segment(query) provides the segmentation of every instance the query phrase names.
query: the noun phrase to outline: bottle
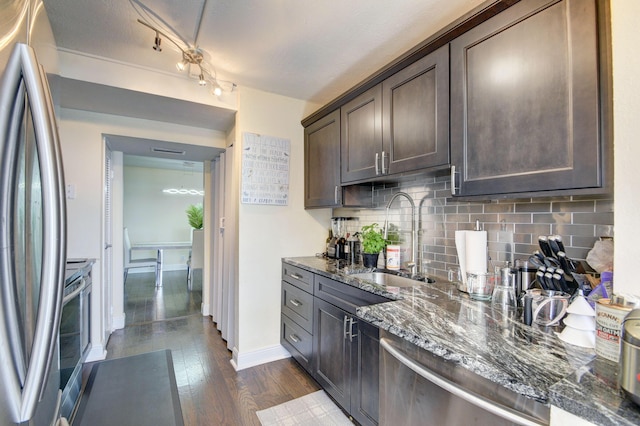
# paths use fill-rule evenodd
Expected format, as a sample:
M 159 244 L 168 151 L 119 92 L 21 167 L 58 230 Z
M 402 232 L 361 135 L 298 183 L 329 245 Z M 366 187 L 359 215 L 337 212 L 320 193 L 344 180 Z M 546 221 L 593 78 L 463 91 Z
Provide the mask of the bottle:
M 337 239 L 336 246 L 336 259 L 345 259 L 345 250 L 346 240 L 343 235 Z

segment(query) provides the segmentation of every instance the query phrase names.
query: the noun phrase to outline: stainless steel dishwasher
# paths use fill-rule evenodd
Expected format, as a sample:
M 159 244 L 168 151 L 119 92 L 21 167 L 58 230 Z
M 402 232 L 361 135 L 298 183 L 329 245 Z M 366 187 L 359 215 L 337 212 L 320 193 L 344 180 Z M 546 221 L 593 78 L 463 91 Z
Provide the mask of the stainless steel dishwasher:
M 525 397 L 488 380 L 464 368 L 434 355 L 403 339 L 381 330 L 380 349 L 380 425 L 435 425 L 439 426 L 454 425 L 484 425 L 488 426 L 511 425 L 543 425 L 549 423 L 549 407 L 541 403 Z

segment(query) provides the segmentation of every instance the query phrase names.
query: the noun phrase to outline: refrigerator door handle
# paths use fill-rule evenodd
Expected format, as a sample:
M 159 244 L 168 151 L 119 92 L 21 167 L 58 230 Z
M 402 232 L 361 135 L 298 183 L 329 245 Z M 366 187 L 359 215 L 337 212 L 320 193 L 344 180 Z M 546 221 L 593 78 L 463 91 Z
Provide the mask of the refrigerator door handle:
M 66 250 L 66 227 L 64 187 L 58 137 L 49 89 L 43 69 L 39 67 L 33 49 L 26 45 L 17 43 L 14 48 L 7 65 L 0 93 L 0 111 L 26 111 L 15 106 L 15 102 L 20 99 L 19 91 L 24 87 L 27 93 L 33 122 L 41 183 L 42 205 L 42 225 L 43 233 L 40 289 L 32 348 L 30 354 L 16 353 L 16 349 L 0 345 L 0 359 L 12 360 L 13 373 L 4 371 L 0 377 L 3 381 L 13 416 L 17 422 L 27 421 L 33 417 L 38 402 L 44 392 L 56 345 L 62 305 Z M 4 197 L 0 202 L 0 219 L 4 225 L 0 229 L 0 277 L 5 283 L 3 291 L 15 285 L 15 272 L 12 268 L 13 214 L 12 197 Z M 6 114 L 0 120 L 0 155 L 2 170 L 0 177 L 0 187 L 5 189 L 15 182 L 15 171 L 6 169 L 16 166 L 16 161 L 11 154 L 15 152 L 17 140 L 9 140 L 16 118 Z M 15 299 L 10 299 L 15 290 L 0 295 L 0 302 L 3 308 L 13 304 L 13 308 L 0 317 L 0 334 L 7 334 L 15 340 L 14 324 L 19 323 L 20 317 L 16 318 Z M 21 372 L 19 366 L 28 359 L 27 372 Z

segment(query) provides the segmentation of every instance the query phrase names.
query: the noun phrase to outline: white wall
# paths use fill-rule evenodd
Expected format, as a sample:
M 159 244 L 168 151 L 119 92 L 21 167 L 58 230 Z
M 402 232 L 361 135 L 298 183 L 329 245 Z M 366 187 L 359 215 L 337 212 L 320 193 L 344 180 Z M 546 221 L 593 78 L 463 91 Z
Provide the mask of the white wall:
M 103 307 L 101 273 L 104 242 L 102 237 L 104 164 L 104 149 L 103 134 L 119 135 L 225 148 L 225 135 L 214 131 L 165 123 L 66 109 L 61 109 L 58 121 L 66 183 L 76 185 L 76 199 L 67 199 L 68 240 L 67 257 L 88 257 L 97 259 L 93 276 L 91 337 L 93 348 L 91 354 L 103 353 L 106 345 L 105 330 L 104 317 L 110 314 L 110 307 Z
M 186 210 L 190 204 L 203 204 L 203 196 L 193 195 L 167 194 L 162 191 L 166 188 L 203 190 L 203 173 L 199 171 L 187 170 L 183 171 L 131 166 L 124 166 L 124 227 L 127 227 L 130 239 L 133 244 L 137 242 L 172 242 L 191 241 L 191 228 L 187 219 Z M 164 250 L 163 270 L 186 269 L 186 263 L 190 250 Z M 154 252 L 136 251 L 132 254 L 137 258 L 156 257 Z M 130 273 L 136 273 L 134 268 Z
M 637 45 L 638 38 L 637 19 L 640 15 L 640 3 L 636 0 L 611 0 L 613 50 L 612 54 L 613 66 L 614 114 L 615 207 L 614 212 L 615 236 L 614 286 L 617 293 L 628 293 L 640 295 L 640 282 L 637 276 L 637 263 L 640 258 L 640 228 L 637 217 L 640 210 L 640 174 L 638 170 L 640 158 L 640 144 L 637 139 L 640 134 L 640 80 L 640 56 Z
M 237 312 L 237 339 L 233 357 L 238 369 L 252 365 L 253 353 L 266 353 L 270 348 L 279 347 L 281 267 L 281 257 L 311 255 L 323 251 L 331 213 L 330 209 L 304 210 L 303 190 L 304 172 L 304 150 L 303 129 L 300 122 L 309 111 L 309 106 L 304 102 L 248 88 L 240 88 L 239 93 L 239 110 L 236 123 L 236 147 L 241 145 L 243 132 L 256 133 L 291 140 L 289 206 L 239 205 L 239 264 Z M 240 170 L 236 170 L 237 177 Z

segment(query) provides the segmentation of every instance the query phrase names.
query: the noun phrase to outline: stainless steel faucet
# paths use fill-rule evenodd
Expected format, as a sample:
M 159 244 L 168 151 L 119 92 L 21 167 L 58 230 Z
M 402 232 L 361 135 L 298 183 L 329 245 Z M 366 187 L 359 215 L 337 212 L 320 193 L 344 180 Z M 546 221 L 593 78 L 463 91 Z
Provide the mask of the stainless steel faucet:
M 410 195 L 404 192 L 398 192 L 388 201 L 386 208 L 384 228 L 384 238 L 387 239 L 388 235 L 388 218 L 390 207 L 395 199 L 401 196 L 405 197 L 409 202 L 411 206 L 411 243 L 412 243 L 411 247 L 412 257 L 411 261 L 406 264 L 411 270 L 411 275 L 415 277 L 417 268 L 416 247 L 417 242 L 416 221 L 416 213 L 415 204 Z

